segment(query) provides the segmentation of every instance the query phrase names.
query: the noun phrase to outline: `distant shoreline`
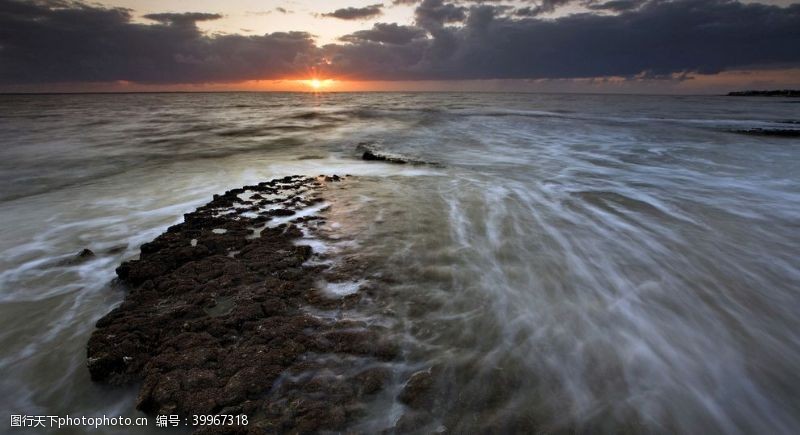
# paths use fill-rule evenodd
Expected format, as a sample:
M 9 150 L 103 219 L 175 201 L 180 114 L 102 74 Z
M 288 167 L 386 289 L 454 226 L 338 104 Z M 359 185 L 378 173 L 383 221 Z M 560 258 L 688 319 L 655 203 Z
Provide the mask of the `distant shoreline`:
M 800 97 L 800 90 L 793 90 L 785 89 L 783 90 L 749 90 L 745 91 L 729 92 L 726 96 L 747 97 L 787 97 L 791 98 Z

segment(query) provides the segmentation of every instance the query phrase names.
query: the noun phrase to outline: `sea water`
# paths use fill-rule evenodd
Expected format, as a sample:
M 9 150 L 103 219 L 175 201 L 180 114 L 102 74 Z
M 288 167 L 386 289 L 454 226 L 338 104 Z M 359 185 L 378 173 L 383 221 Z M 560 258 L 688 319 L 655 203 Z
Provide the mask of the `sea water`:
M 793 433 L 800 424 L 800 141 L 795 138 L 742 135 L 735 129 L 799 129 L 799 100 L 715 97 L 412 93 L 314 94 L 224 93 L 0 96 L 0 389 L 0 410 L 6 415 L 142 416 L 134 409 L 136 386 L 115 389 L 90 382 L 84 349 L 95 322 L 123 299 L 125 290 L 113 280 L 115 267 L 191 210 L 228 189 L 285 175 L 353 174 L 329 201 L 326 243 L 314 242 L 335 254 L 358 256 L 385 283 L 377 287 L 374 308 L 379 314 L 404 352 L 396 365 L 397 392 L 409 374 L 435 366 L 440 382 L 432 429 L 446 432 L 733 433 Z M 352 428 L 369 432 L 392 427 L 405 409 L 397 400 L 380 400 Z M 365 142 L 384 151 L 439 165 L 397 165 L 361 161 L 356 145 Z M 332 294 L 358 292 L 370 282 L 320 283 Z M 97 255 L 79 262 L 73 257 L 86 247 Z M 97 433 L 127 433 L 130 429 L 105 427 Z

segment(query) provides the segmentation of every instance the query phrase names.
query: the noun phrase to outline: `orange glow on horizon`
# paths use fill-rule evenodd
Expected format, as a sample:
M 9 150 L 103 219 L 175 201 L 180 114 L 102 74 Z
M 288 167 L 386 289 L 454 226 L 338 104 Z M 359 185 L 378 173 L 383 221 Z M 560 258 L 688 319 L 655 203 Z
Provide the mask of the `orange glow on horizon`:
M 332 87 L 336 82 L 332 79 L 326 79 L 312 78 L 305 80 L 297 80 L 302 84 L 308 87 L 314 92 L 321 92 L 328 88 Z
M 300 92 L 316 94 L 347 92 L 372 92 L 390 91 L 409 92 L 443 91 L 447 92 L 496 91 L 504 92 L 635 93 L 689 94 L 693 95 L 710 94 L 719 95 L 733 90 L 778 88 L 800 88 L 800 67 L 768 70 L 745 70 L 727 71 L 716 74 L 693 74 L 688 77 L 692 80 L 632 80 L 621 77 L 607 77 L 602 80 L 592 79 L 513 80 L 467 80 L 373 81 L 360 77 L 337 76 L 325 78 L 313 70 L 298 76 L 275 79 L 249 80 L 221 83 L 171 84 L 146 84 L 120 80 L 112 82 L 72 83 L 56 83 L 44 86 L 36 85 L 0 86 L 0 92 L 63 92 L 67 93 L 82 92 L 226 92 L 231 91 L 260 92 Z

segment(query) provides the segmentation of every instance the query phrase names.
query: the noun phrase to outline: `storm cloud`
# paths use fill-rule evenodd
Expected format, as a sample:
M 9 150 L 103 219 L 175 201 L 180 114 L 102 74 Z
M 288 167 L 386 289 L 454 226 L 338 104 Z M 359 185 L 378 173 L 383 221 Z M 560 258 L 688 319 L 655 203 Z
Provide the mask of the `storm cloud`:
M 509 17 L 503 6 L 480 5 L 469 8 L 463 26 L 441 26 L 445 20 L 432 21 L 428 6 L 447 7 L 438 0 L 426 0 L 418 5 L 418 25 L 431 30 L 432 37 L 422 44 L 415 40 L 402 47 L 376 47 L 374 43 L 363 42 L 327 47 L 333 65 L 357 65 L 359 70 L 346 71 L 349 75 L 385 79 L 497 79 L 584 78 L 616 76 L 630 77 L 640 75 L 652 77 L 690 72 L 711 74 L 734 68 L 800 65 L 800 4 L 783 7 L 754 3 L 746 4 L 730 0 L 651 0 L 642 4 L 597 2 L 611 9 L 622 10 L 613 14 L 582 13 L 549 20 Z M 373 64 L 369 59 L 381 59 Z
M 346 20 L 355 20 L 371 18 L 378 16 L 382 14 L 382 4 L 374 4 L 364 7 L 357 8 L 355 7 L 351 7 L 339 9 L 329 13 L 323 13 L 321 16 L 341 19 Z
M 327 74 L 365 80 L 550 79 L 620 76 L 657 77 L 690 73 L 713 73 L 742 68 L 774 68 L 800 65 L 800 3 L 785 7 L 725 0 L 613 0 L 581 2 L 600 11 L 543 19 L 535 15 L 520 17 L 505 3 L 446 2 L 442 0 L 424 0 L 415 4 L 415 24 L 377 23 L 372 28 L 341 36 L 341 42 L 318 47 L 309 32 L 279 32 L 256 36 L 203 34 L 196 23 L 223 18 L 218 15 L 203 13 L 166 13 L 145 15 L 146 23 L 134 22 L 132 11 L 73 2 L 0 0 L 0 85 L 66 82 L 209 83 L 304 77 L 312 69 Z M 534 2 L 541 8 L 546 2 Z
M 163 23 L 164 24 L 169 24 L 183 26 L 194 26 L 197 21 L 209 21 L 221 19 L 222 15 L 218 14 L 202 13 L 157 13 L 155 14 L 150 14 L 144 15 L 144 18 Z
M 359 31 L 341 37 L 340 40 L 353 43 L 368 42 L 372 42 L 401 45 L 406 44 L 417 38 L 423 38 L 427 35 L 424 30 L 418 27 L 408 26 L 402 26 L 395 23 L 376 23 L 372 29 Z
M 466 19 L 467 13 L 467 8 L 462 6 L 458 6 L 452 3 L 446 3 L 442 0 L 425 0 L 415 9 L 415 15 L 417 24 L 422 27 L 428 29 L 436 29 L 447 23 L 451 23 L 460 22 Z
M 608 1 L 593 2 L 588 4 L 587 3 L 587 7 L 594 10 L 601 10 L 622 11 L 629 10 L 637 8 L 643 4 L 647 0 L 612 0 Z
M 124 9 L 109 9 L 71 2 L 25 2 L 0 0 L 0 84 L 128 81 L 143 83 L 178 83 L 223 82 L 284 77 L 295 74 L 312 61 L 317 52 L 311 35 L 304 32 L 280 32 L 257 36 L 229 35 L 207 36 L 197 28 L 196 21 L 219 19 L 220 15 L 199 13 L 179 14 L 153 14 L 144 16 L 156 24 L 138 24 L 132 22 L 131 11 Z

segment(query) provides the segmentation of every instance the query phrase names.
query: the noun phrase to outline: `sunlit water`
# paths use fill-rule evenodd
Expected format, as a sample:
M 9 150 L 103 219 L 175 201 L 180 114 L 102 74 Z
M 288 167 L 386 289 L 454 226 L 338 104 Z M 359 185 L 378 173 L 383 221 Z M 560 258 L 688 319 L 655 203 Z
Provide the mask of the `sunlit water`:
M 800 140 L 746 136 L 727 132 L 736 128 L 796 128 L 800 110 L 797 100 L 746 98 L 476 94 L 165 94 L 155 95 L 0 96 L 0 410 L 5 414 L 78 415 L 124 414 L 132 417 L 135 388 L 115 389 L 91 384 L 85 365 L 85 345 L 95 321 L 123 299 L 123 290 L 112 284 L 115 267 L 191 209 L 230 188 L 289 174 L 351 174 L 357 176 L 333 194 L 327 234 L 343 240 L 342 255 L 358 255 L 382 281 L 373 307 L 388 324 L 405 351 L 396 366 L 398 383 L 417 370 L 438 367 L 439 397 L 429 431 L 506 433 L 517 432 L 793 433 L 800 422 Z M 373 140 L 384 150 L 440 163 L 445 167 L 390 165 L 359 160 L 355 144 Z M 405 409 L 390 398 L 377 400 L 356 428 L 367 432 L 392 426 Z M 79 264 L 64 263 L 87 246 L 98 256 Z M 358 285 L 330 290 L 356 291 Z

